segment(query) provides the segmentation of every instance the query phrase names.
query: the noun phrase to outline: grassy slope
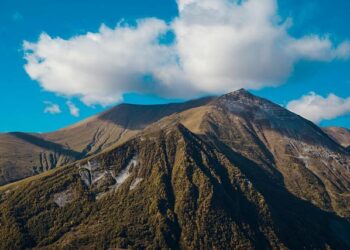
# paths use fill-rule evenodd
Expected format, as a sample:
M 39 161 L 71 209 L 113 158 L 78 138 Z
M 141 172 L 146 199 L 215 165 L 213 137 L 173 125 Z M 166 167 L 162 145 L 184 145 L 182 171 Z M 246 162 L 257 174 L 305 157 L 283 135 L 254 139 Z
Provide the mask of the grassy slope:
M 100 249 L 112 247 L 131 248 L 222 248 L 271 248 L 275 249 L 304 247 L 322 249 L 328 246 L 334 249 L 346 249 L 349 225 L 345 220 L 317 208 L 292 196 L 288 191 L 271 180 L 248 160 L 231 152 L 221 153 L 182 126 L 172 126 L 136 138 L 110 151 L 100 154 L 93 158 L 100 164 L 100 168 L 120 173 L 132 158 L 137 156 L 138 165 L 131 169 L 131 176 L 115 191 L 107 191 L 109 186 L 107 179 L 90 186 L 85 185 L 80 175 L 78 166 L 84 162 L 56 170 L 34 178 L 30 181 L 23 181 L 6 187 L 12 189 L 9 194 L 1 190 L 0 217 L 0 249 L 18 249 L 26 247 L 44 248 L 73 249 L 83 246 Z M 72 191 L 72 202 L 60 208 L 53 200 L 55 195 L 66 190 Z M 130 186 L 136 178 L 144 178 L 135 189 L 130 190 Z M 104 196 L 96 201 L 96 194 L 105 192 Z
M 183 103 L 159 105 L 148 105 L 150 106 L 123 104 L 115 107 L 99 115 L 90 118 L 72 126 L 52 133 L 42 134 L 13 133 L 5 134 L 0 134 L 0 185 L 15 181 L 63 165 L 99 152 L 117 144 L 123 143 L 149 125 L 167 116 L 187 110 L 196 107 L 204 105 L 211 101 L 213 98 L 208 97 Z

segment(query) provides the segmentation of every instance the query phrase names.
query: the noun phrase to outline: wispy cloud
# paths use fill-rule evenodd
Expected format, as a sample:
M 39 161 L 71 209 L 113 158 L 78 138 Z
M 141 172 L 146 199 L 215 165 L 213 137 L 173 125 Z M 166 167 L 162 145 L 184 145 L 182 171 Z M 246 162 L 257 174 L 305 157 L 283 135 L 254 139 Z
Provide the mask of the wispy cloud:
M 44 113 L 54 114 L 58 114 L 61 113 L 61 110 L 59 105 L 51 102 L 49 101 L 45 101 L 44 103 L 46 107 L 45 106 Z
M 69 109 L 71 115 L 75 117 L 79 117 L 80 115 L 80 110 L 73 102 L 69 101 L 66 102 L 66 103 Z
M 287 108 L 293 112 L 298 114 L 316 123 L 318 123 L 324 120 L 330 120 L 345 115 L 350 114 L 350 98 L 342 98 L 337 96 L 333 94 L 329 94 L 328 97 L 323 97 L 311 91 L 308 95 L 303 95 L 300 99 L 292 101 L 288 103 Z
M 156 94 L 165 97 L 192 97 L 199 94 L 228 92 L 240 88 L 257 89 L 269 86 L 278 86 L 287 80 L 297 62 L 304 60 L 327 62 L 334 60 L 343 60 L 349 58 L 350 44 L 346 42 L 334 44 L 329 37 L 310 34 L 300 38 L 293 37 L 288 31 L 292 22 L 288 21 L 282 22 L 278 14 L 277 2 L 273 0 L 249 0 L 245 1 L 217 0 L 178 0 L 179 16 L 169 24 L 159 19 L 147 19 L 139 20 L 136 26 L 119 25 L 113 29 L 102 26 L 98 33 L 89 33 L 68 39 L 54 38 L 42 33 L 37 43 L 24 42 L 25 58 L 27 62 L 25 69 L 32 79 L 37 80 L 45 90 L 57 93 L 68 97 L 77 96 L 87 105 L 98 104 L 107 105 L 121 100 L 124 93 L 131 92 Z M 165 44 L 158 41 L 168 32 L 173 32 L 176 38 L 173 44 Z

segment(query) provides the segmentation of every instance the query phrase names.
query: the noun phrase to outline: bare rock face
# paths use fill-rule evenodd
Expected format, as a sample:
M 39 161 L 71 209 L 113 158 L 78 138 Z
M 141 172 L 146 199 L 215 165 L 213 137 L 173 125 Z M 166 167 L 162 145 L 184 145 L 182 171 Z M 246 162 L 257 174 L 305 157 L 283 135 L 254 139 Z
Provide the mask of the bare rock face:
M 56 193 L 54 196 L 54 202 L 60 207 L 64 207 L 68 204 L 74 201 L 74 195 L 73 191 L 68 189 L 69 190 L 62 191 L 64 192 Z
M 240 90 L 197 105 L 157 118 L 123 143 L 117 142 L 101 152 L 47 173 L 0 188 L 0 249 L 112 249 L 117 248 L 148 249 L 350 249 L 350 153 L 314 124 L 267 100 L 255 96 L 244 90 Z

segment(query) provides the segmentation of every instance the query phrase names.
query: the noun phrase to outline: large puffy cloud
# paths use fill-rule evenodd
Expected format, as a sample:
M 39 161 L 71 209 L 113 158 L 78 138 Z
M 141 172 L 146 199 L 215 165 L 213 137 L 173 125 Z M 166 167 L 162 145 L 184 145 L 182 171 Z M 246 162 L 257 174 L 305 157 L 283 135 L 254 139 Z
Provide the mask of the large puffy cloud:
M 290 74 L 295 63 L 300 60 L 306 60 L 327 61 L 345 58 L 349 55 L 349 43 L 345 42 L 336 47 L 332 43 L 327 37 L 319 37 L 315 35 L 311 35 L 298 39 L 292 37 L 287 32 L 290 21 L 281 24 L 277 13 L 277 5 L 275 0 L 259 0 L 239 1 L 209 0 L 179 0 L 180 12 L 180 17 L 175 21 L 174 25 L 177 36 L 177 47 L 185 74 L 190 78 L 190 82 L 202 90 L 213 92 L 224 92 L 243 87 L 255 89 L 267 86 L 275 86 L 283 83 Z
M 328 97 L 323 97 L 312 92 L 307 95 L 302 96 L 300 99 L 292 101 L 288 103 L 287 108 L 293 112 L 298 114 L 316 123 L 318 123 L 324 120 L 329 120 L 345 115 L 350 114 L 350 98 L 341 98 L 333 94 L 329 94 Z
M 300 60 L 329 61 L 336 59 L 345 59 L 349 56 L 350 46 L 347 42 L 335 46 L 328 37 L 320 37 L 312 34 L 301 38 L 295 38 L 288 34 L 290 21 L 282 22 L 278 16 L 276 1 L 272 0 L 178 0 L 179 16 L 169 24 L 157 19 L 143 19 L 134 27 L 120 25 L 113 29 L 102 26 L 99 32 L 79 36 L 66 40 L 54 38 L 42 33 L 37 43 L 24 42 L 27 63 L 25 68 L 30 77 L 38 81 L 44 89 L 66 96 L 77 96 L 87 104 L 99 104 L 106 105 L 120 100 L 124 92 L 151 93 L 166 97 L 186 97 L 206 93 L 222 93 L 241 88 L 256 89 L 268 86 L 276 86 L 284 82 L 292 72 L 294 64 Z M 164 43 L 161 38 L 166 36 L 167 32 L 173 32 L 176 40 L 171 44 Z
M 27 63 L 25 69 L 32 79 L 38 80 L 45 90 L 68 96 L 80 96 L 83 102 L 87 104 L 109 104 L 120 100 L 123 93 L 128 91 L 143 92 L 159 92 L 160 81 L 156 78 L 161 77 L 161 83 L 166 89 L 169 79 L 174 79 L 172 74 L 179 75 L 174 68 L 176 58 L 169 47 L 158 43 L 159 37 L 167 32 L 168 28 L 164 22 L 156 19 L 147 19 L 139 22 L 137 27 L 119 26 L 112 30 L 102 25 L 98 33 L 91 33 L 66 40 L 59 38 L 52 38 L 46 34 L 42 34 L 37 43 L 24 42 Z

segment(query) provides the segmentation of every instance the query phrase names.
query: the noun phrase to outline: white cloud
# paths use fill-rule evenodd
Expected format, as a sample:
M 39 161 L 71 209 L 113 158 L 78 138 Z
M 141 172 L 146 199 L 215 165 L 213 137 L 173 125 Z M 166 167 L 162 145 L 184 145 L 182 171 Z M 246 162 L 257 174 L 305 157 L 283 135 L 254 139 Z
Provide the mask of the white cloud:
M 67 101 L 66 103 L 69 109 L 71 115 L 75 117 L 79 117 L 80 113 L 80 109 L 73 103 L 71 101 Z
M 137 27 L 119 26 L 112 30 L 102 25 L 98 33 L 91 33 L 66 40 L 59 38 L 52 38 L 46 34 L 41 35 L 38 43 L 24 43 L 27 62 L 25 69 L 32 79 L 38 80 L 45 90 L 68 96 L 78 96 L 88 105 L 97 103 L 105 105 L 121 100 L 123 93 L 131 91 L 136 92 L 163 93 L 168 92 L 174 94 L 182 92 L 186 93 L 185 88 L 179 88 L 183 81 L 174 86 L 175 78 L 181 77 L 176 66 L 176 56 L 169 47 L 158 43 L 158 38 L 167 32 L 168 28 L 164 21 L 153 19 L 147 19 L 139 22 Z M 169 88 L 177 91 L 164 91 Z
M 321 38 L 314 35 L 311 35 L 300 40 L 296 40 L 291 44 L 289 48 L 296 53 L 296 56 L 307 59 L 319 61 L 330 61 L 336 59 L 348 59 L 350 50 L 350 42 L 345 42 L 341 43 L 337 48 L 334 48 L 332 43 L 329 38 Z
M 300 99 L 292 101 L 288 103 L 287 108 L 293 112 L 298 114 L 316 123 L 318 123 L 324 120 L 330 120 L 345 115 L 350 114 L 350 98 L 341 98 L 333 94 L 329 94 L 326 98 L 319 95 L 311 91 L 308 95 L 303 95 Z
M 58 114 L 61 113 L 61 110 L 59 105 L 48 101 L 45 101 L 44 103 L 46 106 L 44 110 L 44 113 L 54 114 Z
M 290 21 L 280 23 L 276 1 L 272 0 L 254 0 L 244 1 L 240 4 L 236 1 L 214 0 L 178 0 L 181 7 L 179 19 L 175 21 L 174 25 L 177 36 L 177 48 L 185 74 L 190 78 L 190 82 L 199 89 L 211 92 L 226 92 L 243 87 L 253 89 L 261 88 L 267 86 L 275 86 L 284 82 L 292 72 L 294 64 L 301 60 L 327 61 L 344 58 L 349 54 L 349 43 L 344 43 L 336 48 L 328 37 L 322 38 L 315 35 L 310 35 L 298 39 L 288 35 L 288 29 L 290 25 Z
M 89 33 L 66 40 L 59 38 L 52 38 L 46 34 L 42 34 L 36 43 L 24 42 L 27 63 L 25 69 L 32 79 L 37 80 L 45 90 L 57 93 L 68 97 L 77 96 L 87 105 L 98 104 L 107 105 L 121 100 L 125 92 L 151 93 L 166 97 L 186 97 L 206 93 L 221 93 L 235 90 L 242 87 L 250 89 L 281 85 L 290 75 L 296 63 L 301 60 L 326 61 L 349 58 L 350 45 L 347 41 L 336 46 L 328 37 L 321 37 L 311 34 L 301 38 L 292 37 L 288 32 L 291 21 L 280 22 L 276 0 L 178 0 L 179 16 L 170 25 L 159 19 L 148 19 L 140 20 L 136 27 L 118 25 L 115 30 L 102 26 L 98 33 Z M 171 44 L 160 43 L 158 39 L 170 31 L 175 34 L 175 42 Z

